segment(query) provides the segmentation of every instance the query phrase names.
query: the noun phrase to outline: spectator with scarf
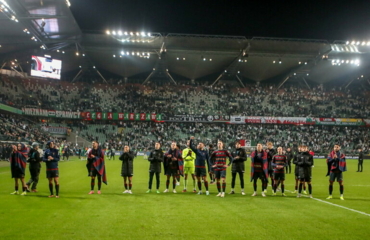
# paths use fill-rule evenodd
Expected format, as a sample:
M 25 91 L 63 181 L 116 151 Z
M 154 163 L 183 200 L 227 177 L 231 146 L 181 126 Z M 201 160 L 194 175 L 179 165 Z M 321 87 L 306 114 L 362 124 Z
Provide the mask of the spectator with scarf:
M 92 144 L 92 148 L 88 153 L 87 162 L 88 174 L 91 178 L 91 190 L 88 194 L 94 194 L 95 179 L 97 176 L 98 180 L 98 194 L 101 194 L 101 190 L 102 180 L 107 186 L 107 180 L 105 166 L 104 156 L 104 152 L 99 145 L 98 141 L 93 141 Z
M 50 198 L 54 197 L 53 186 L 53 179 L 54 181 L 56 194 L 55 197 L 59 199 L 59 174 L 58 163 L 60 159 L 59 150 L 55 148 L 55 145 L 53 141 L 48 141 L 46 147 L 47 145 L 47 149 L 45 151 L 43 158 L 43 162 L 47 163 L 46 164 L 46 174 L 48 179 L 49 185 L 49 189 L 50 193 L 49 198 Z
M 22 191 L 21 195 L 25 195 L 27 194 L 26 189 L 27 191 L 27 187 L 24 180 L 26 167 L 28 150 L 24 144 L 20 143 L 16 144 L 18 145 L 13 145 L 12 148 L 12 152 L 10 156 L 10 161 L 12 178 L 14 178 L 15 182 L 15 191 L 10 194 L 14 195 L 19 194 L 18 187 L 18 181 L 20 180 L 22 184 L 22 188 L 23 192 Z
M 327 160 L 328 170 L 327 177 L 328 175 L 330 176 L 329 181 L 329 197 L 326 199 L 332 199 L 333 184 L 336 179 L 340 186 L 340 200 L 344 200 L 343 194 L 344 190 L 343 181 L 343 172 L 347 170 L 346 167 L 346 159 L 344 153 L 340 151 L 340 147 L 339 144 L 335 144 L 334 147 L 333 151 L 329 154 L 329 156 Z

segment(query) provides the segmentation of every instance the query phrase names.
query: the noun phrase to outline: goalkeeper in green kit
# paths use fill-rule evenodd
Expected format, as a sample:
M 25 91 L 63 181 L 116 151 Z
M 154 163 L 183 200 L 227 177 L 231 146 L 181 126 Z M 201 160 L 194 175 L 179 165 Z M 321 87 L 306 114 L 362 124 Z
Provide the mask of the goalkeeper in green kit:
M 187 143 L 187 148 L 184 149 L 182 153 L 182 157 L 184 162 L 184 188 L 183 192 L 186 192 L 187 190 L 187 182 L 188 174 L 191 174 L 193 181 L 193 192 L 195 193 L 197 192 L 195 186 L 195 177 L 194 172 L 195 174 L 195 168 L 194 161 L 196 157 L 196 154 L 190 149 L 189 144 L 190 140 L 188 140 Z

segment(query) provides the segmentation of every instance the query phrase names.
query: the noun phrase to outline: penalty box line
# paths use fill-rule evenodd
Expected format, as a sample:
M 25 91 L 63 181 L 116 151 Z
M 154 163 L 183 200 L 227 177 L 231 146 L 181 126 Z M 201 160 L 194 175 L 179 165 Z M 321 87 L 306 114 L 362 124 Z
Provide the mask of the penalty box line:
M 353 209 L 349 208 L 336 204 L 326 201 L 316 198 L 311 198 L 313 199 L 320 202 L 328 204 L 334 206 L 348 210 L 354 212 L 370 217 L 370 214 L 363 212 Z M 301 195 L 301 196 L 309 198 L 308 197 L 310 196 L 305 195 Z M 293 193 L 291 192 L 293 191 L 288 190 L 285 191 Z

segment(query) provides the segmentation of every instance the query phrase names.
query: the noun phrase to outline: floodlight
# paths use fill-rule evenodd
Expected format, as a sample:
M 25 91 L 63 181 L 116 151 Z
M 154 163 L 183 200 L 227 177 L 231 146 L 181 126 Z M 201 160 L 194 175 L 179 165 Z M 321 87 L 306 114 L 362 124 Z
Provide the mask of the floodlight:
M 121 36 L 122 36 L 122 31 L 118 31 L 118 35 Z
M 113 33 L 111 34 L 116 35 L 116 32 L 114 31 L 111 32 Z

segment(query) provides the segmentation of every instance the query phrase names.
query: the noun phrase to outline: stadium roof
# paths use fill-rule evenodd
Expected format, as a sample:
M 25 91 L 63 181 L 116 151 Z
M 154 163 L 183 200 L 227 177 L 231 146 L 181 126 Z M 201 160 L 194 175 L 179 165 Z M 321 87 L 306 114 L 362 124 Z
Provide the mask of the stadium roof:
M 349 78 L 368 73 L 370 44 L 361 42 L 347 43 L 342 41 L 332 42 L 322 40 L 269 38 L 263 37 L 247 38 L 243 36 L 230 36 L 150 33 L 134 32 L 126 32 L 122 29 L 113 29 L 98 33 L 94 32 L 82 32 L 76 22 L 68 6 L 68 1 L 46 0 L 1 0 L 0 27 L 0 58 L 5 62 L 16 59 L 25 71 L 29 68 L 27 64 L 31 55 L 50 55 L 54 58 L 63 60 L 62 74 L 87 69 L 102 69 L 123 78 L 143 78 L 148 79 L 158 73 L 175 80 L 176 76 L 188 79 L 194 79 L 213 78 L 213 80 L 230 79 L 261 81 L 272 79 L 285 80 L 291 77 L 299 77 L 317 82 L 326 82 L 344 77 Z

